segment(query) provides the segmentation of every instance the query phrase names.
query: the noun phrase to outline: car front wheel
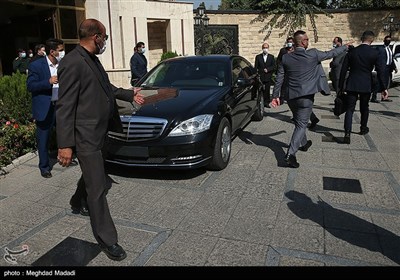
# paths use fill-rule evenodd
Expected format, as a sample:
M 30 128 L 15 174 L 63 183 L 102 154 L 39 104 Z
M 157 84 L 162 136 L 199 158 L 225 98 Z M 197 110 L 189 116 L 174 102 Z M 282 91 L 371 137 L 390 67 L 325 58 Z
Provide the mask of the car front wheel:
M 222 170 L 228 165 L 230 157 L 231 151 L 231 126 L 229 122 L 226 118 L 223 118 L 220 123 L 217 134 L 214 146 L 214 151 L 212 159 L 208 167 L 211 170 Z

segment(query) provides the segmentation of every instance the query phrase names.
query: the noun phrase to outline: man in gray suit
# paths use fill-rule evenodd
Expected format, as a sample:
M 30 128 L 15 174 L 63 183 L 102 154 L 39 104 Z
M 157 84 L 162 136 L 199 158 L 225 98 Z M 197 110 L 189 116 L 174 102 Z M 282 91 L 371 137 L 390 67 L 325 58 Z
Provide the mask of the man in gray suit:
M 83 207 L 81 203 L 86 201 L 87 195 L 87 202 L 93 234 L 102 249 L 110 259 L 120 261 L 126 257 L 126 253 L 118 243 L 117 232 L 111 216 L 106 198 L 106 178 L 102 153 L 102 149 L 109 126 L 117 127 L 122 133 L 122 126 L 118 113 L 115 97 L 128 101 L 134 101 L 140 104 L 144 102 L 143 95 L 139 94 L 140 89 L 128 90 L 114 87 L 110 82 L 105 71 L 96 55 L 102 54 L 105 50 L 108 36 L 102 23 L 94 19 L 85 19 L 79 27 L 79 45 L 64 58 L 58 69 L 59 91 L 59 96 L 56 106 L 57 140 L 59 148 L 58 153 L 58 161 L 63 166 L 67 166 L 71 163 L 73 150 L 75 150 L 82 171 L 82 175 L 76 191 L 71 201 L 71 206 L 77 208 Z
M 321 69 L 320 62 L 324 60 L 330 59 L 347 50 L 347 45 L 325 52 L 314 49 L 307 50 L 308 46 L 308 37 L 305 31 L 299 30 L 294 33 L 294 38 L 295 48 L 294 52 L 287 54 L 282 57 L 282 62 L 279 66 L 276 79 L 271 106 L 276 107 L 280 105 L 280 101 L 279 97 L 284 79 L 287 79 L 287 91 L 286 96 L 289 107 L 292 110 L 295 127 L 285 159 L 289 166 L 295 168 L 299 167 L 296 157 L 297 150 L 307 151 L 312 144 L 311 140 L 307 140 L 306 133 L 307 125 L 311 115 L 314 98 L 315 93 L 322 91 L 329 94 L 329 87 L 326 81 L 325 73 Z

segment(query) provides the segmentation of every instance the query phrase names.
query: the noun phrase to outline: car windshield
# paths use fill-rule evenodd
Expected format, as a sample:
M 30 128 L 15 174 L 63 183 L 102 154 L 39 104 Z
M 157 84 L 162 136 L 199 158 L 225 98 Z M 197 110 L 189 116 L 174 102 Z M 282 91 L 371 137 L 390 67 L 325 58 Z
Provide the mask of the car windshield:
M 228 82 L 228 68 L 225 62 L 205 61 L 172 60 L 172 61 L 165 62 L 157 66 L 139 86 L 144 87 L 219 87 L 226 86 Z

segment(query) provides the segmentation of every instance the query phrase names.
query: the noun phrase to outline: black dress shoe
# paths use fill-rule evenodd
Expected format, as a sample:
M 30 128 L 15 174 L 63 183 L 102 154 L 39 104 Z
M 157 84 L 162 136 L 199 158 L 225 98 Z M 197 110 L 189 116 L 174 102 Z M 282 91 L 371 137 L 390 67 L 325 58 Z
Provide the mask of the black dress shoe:
M 45 178 L 51 178 L 52 176 L 51 172 L 49 171 L 44 171 L 46 172 L 41 172 L 41 176 Z
M 121 261 L 126 258 L 127 254 L 126 253 L 122 247 L 116 243 L 116 244 L 110 246 L 100 245 L 101 250 L 111 259 L 117 261 Z
M 311 130 L 315 128 L 317 124 L 320 120 L 317 118 L 316 119 L 312 121 L 308 128 Z
M 393 102 L 393 100 L 389 99 L 381 99 L 381 102 Z
M 373 103 L 379 103 L 381 102 L 375 99 L 371 99 L 370 102 Z
M 285 160 L 288 164 L 289 166 L 293 168 L 297 168 L 299 167 L 299 163 L 297 161 L 296 157 L 292 155 L 290 155 L 288 154 L 285 159 Z
M 72 213 L 75 214 L 80 214 L 84 216 L 90 216 L 89 209 L 86 201 L 84 200 L 86 199 L 81 199 L 79 204 L 74 203 L 72 198 L 71 197 L 70 206 L 71 204 Z
M 364 135 L 369 133 L 369 128 L 367 127 L 362 127 L 360 130 L 360 135 Z
M 308 150 L 311 146 L 312 145 L 312 141 L 310 140 L 308 140 L 306 144 L 303 146 L 299 147 L 300 152 L 301 151 L 305 151 L 304 152 L 308 151 Z
M 350 132 L 345 132 L 345 135 L 343 141 L 345 144 L 350 144 Z

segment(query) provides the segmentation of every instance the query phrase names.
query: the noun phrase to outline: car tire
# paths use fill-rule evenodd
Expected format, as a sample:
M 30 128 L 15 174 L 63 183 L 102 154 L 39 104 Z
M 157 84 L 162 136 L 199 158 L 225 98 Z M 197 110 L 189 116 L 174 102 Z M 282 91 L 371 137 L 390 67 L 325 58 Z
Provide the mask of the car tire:
M 214 145 L 214 150 L 212 160 L 208 166 L 208 169 L 216 171 L 222 170 L 228 165 L 231 153 L 232 138 L 232 134 L 231 125 L 227 118 L 223 118 L 220 123 L 218 129 Z
M 256 110 L 253 115 L 252 118 L 253 121 L 262 121 L 264 116 L 264 99 L 262 94 L 260 94 L 260 95 Z

